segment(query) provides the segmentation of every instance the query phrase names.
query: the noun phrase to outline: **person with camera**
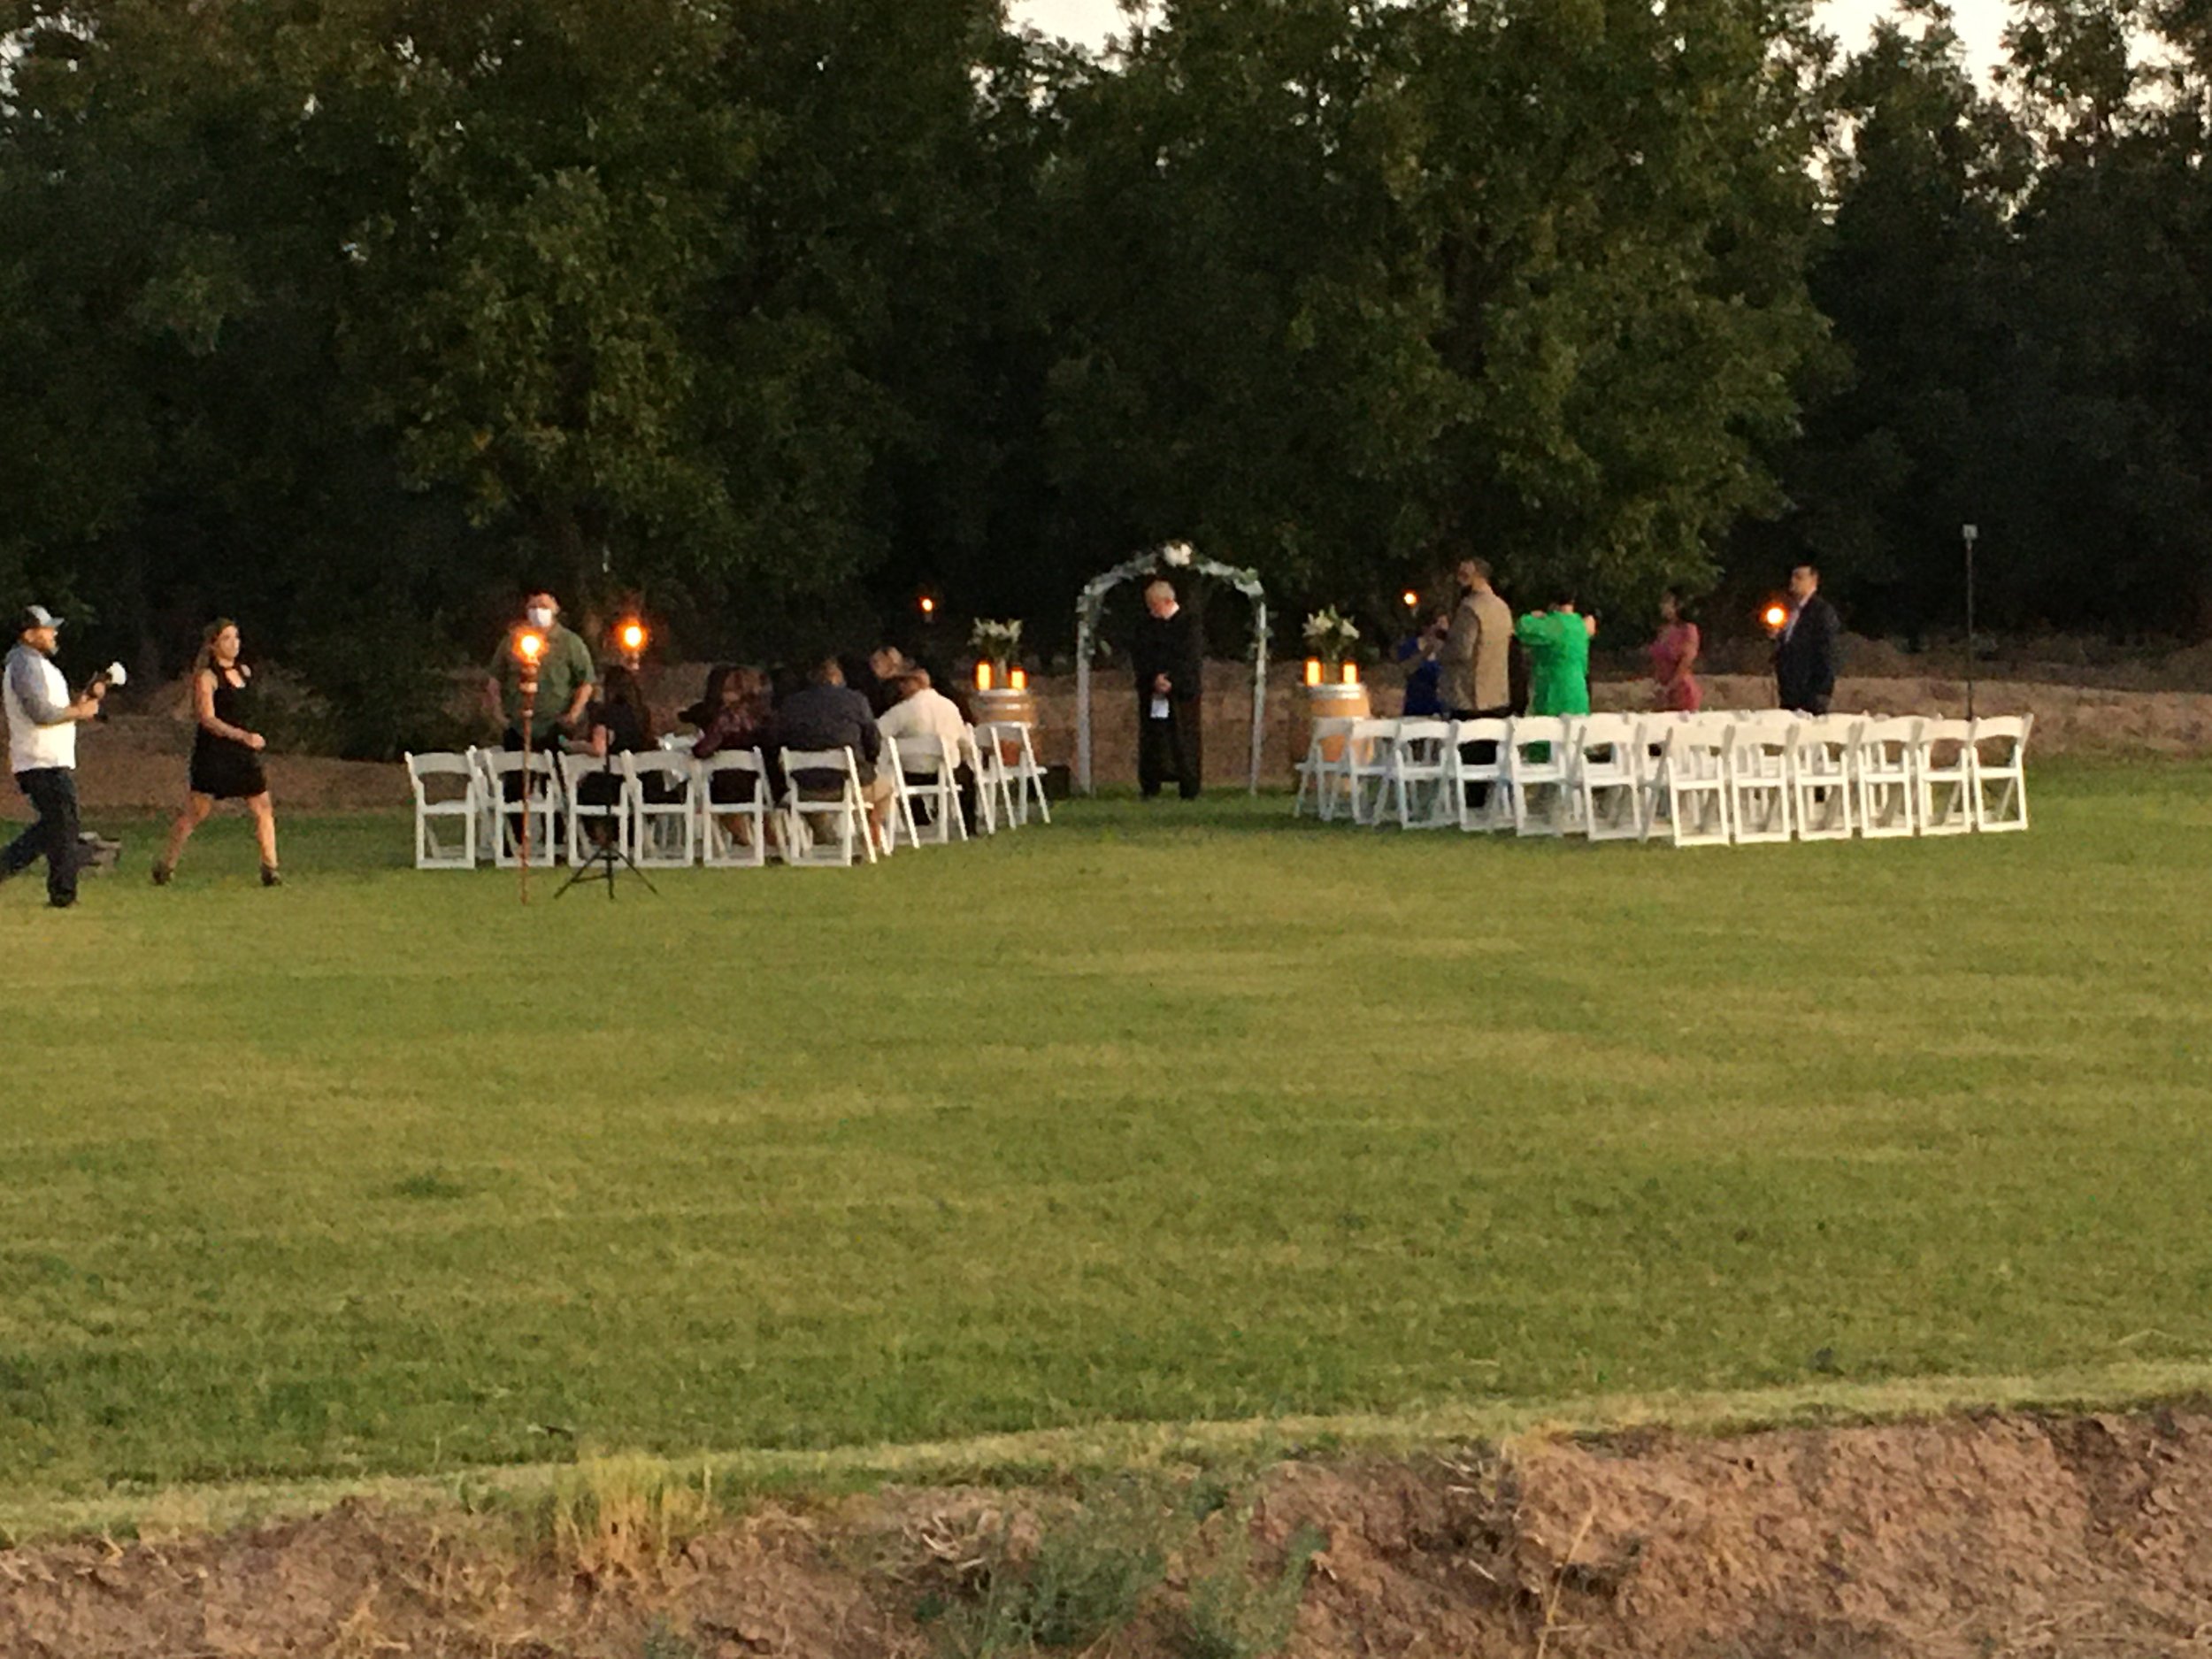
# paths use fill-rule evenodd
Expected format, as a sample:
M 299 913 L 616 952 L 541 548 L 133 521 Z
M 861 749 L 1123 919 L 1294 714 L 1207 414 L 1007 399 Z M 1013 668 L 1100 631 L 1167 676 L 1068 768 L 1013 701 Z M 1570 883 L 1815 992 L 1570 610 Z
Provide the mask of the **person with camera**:
M 0 880 L 17 875 L 42 856 L 46 857 L 49 903 L 62 910 L 75 905 L 80 857 L 79 804 L 74 775 L 77 724 L 97 717 L 109 685 L 106 677 L 96 679 L 82 695 L 72 700 L 64 677 L 53 660 L 63 620 L 41 605 L 31 605 L 19 615 L 18 641 L 0 667 L 0 701 L 4 703 L 12 767 L 18 787 L 35 809 L 37 819 L 0 853 Z
M 186 841 L 221 800 L 242 800 L 253 818 L 259 854 L 261 886 L 271 888 L 281 885 L 273 810 L 261 757 L 266 743 L 263 734 L 249 728 L 251 669 L 241 660 L 242 636 L 234 622 L 220 618 L 208 627 L 194 665 L 191 685 L 196 733 L 188 767 L 187 801 L 173 823 L 165 851 L 150 870 L 154 886 L 169 885 Z

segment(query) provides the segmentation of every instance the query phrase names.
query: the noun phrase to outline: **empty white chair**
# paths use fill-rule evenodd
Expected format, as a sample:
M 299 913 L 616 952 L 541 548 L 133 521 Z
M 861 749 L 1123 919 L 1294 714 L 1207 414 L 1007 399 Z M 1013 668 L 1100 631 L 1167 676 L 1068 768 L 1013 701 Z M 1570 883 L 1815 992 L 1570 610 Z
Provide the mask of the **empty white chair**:
M 1467 832 L 1493 832 L 1512 827 L 1514 821 L 1512 787 L 1508 778 L 1507 749 L 1510 738 L 1508 720 L 1494 718 L 1458 722 L 1455 730 L 1448 783 L 1461 830 Z
M 918 849 L 926 841 L 941 845 L 969 838 L 959 803 L 956 774 L 961 757 L 948 753 L 942 738 L 923 733 L 886 741 L 887 754 L 878 764 L 888 767 L 895 789 L 896 824 L 903 825 L 910 845 Z
M 1356 722 L 1353 718 L 1331 717 L 1315 719 L 1306 756 L 1294 769 L 1299 781 L 1294 802 L 1294 817 L 1302 814 L 1310 788 L 1313 792 L 1317 816 L 1325 822 L 1333 819 L 1340 802 L 1348 805 L 1347 791 L 1346 741 Z
M 1655 799 L 1663 799 L 1671 841 L 1675 846 L 1727 845 L 1732 838 L 1729 789 L 1725 768 L 1726 742 L 1734 723 L 1693 718 L 1665 726 L 1663 745 L 1651 786 Z
M 1456 820 L 1457 814 L 1447 795 L 1447 784 L 1455 752 L 1453 723 L 1436 718 L 1410 718 L 1398 721 L 1387 760 L 1390 803 L 1402 829 L 1441 827 Z
M 687 868 L 697 858 L 698 817 L 693 764 L 687 753 L 658 750 L 624 754 L 634 857 L 641 867 Z
M 1389 786 L 1391 755 L 1399 723 L 1395 718 L 1356 718 L 1345 740 L 1343 772 L 1353 822 L 1373 826 L 1382 823 Z
M 1736 843 L 1786 841 L 1793 832 L 1788 753 L 1793 723 L 1769 719 L 1741 719 L 1729 725 L 1724 732 L 1723 764 L 1726 780 L 1729 813 Z
M 1000 829 L 1016 827 L 1011 772 L 1000 743 L 982 741 L 976 727 L 971 726 L 964 736 L 968 762 L 976 781 L 976 832 L 985 835 L 995 834 Z
M 629 774 L 625 756 L 595 757 L 587 752 L 565 753 L 559 757 L 559 771 L 567 811 L 567 855 L 570 864 L 578 866 L 594 857 L 602 844 L 611 842 L 624 857 L 634 857 L 634 826 L 629 806 Z
M 864 849 L 867 863 L 873 864 L 879 858 L 856 763 L 849 749 L 820 750 L 780 750 L 780 764 L 787 780 L 781 844 L 786 863 L 796 866 L 851 866 L 856 845 Z M 813 774 L 813 781 L 802 783 L 801 773 Z M 835 783 L 825 780 L 834 774 Z
M 772 800 L 764 757 L 757 749 L 719 752 L 703 760 L 694 760 L 694 795 L 699 811 L 701 861 L 706 867 L 761 867 L 767 860 Z
M 408 753 L 404 756 L 415 804 L 415 868 L 472 868 L 476 863 L 479 824 L 482 808 L 482 782 L 473 758 L 461 753 Z M 460 841 L 456 846 L 446 831 L 457 824 Z
M 1641 839 L 1646 833 L 1641 764 L 1642 746 L 1636 720 L 1618 714 L 1593 714 L 1579 720 L 1575 726 L 1570 760 L 1582 824 L 1591 841 Z
M 2033 716 L 1976 719 L 1968 749 L 1972 771 L 1971 799 L 1976 827 L 1982 832 L 2024 831 L 2029 826 L 2024 778 L 2024 751 L 2032 731 Z
M 1924 836 L 1970 833 L 1976 825 L 1973 803 L 1973 732 L 1969 723 L 1962 719 L 1932 719 L 1920 722 L 1913 749 L 1914 808 L 1919 833 Z
M 496 866 L 511 868 L 519 865 L 526 817 L 533 862 L 550 865 L 560 859 L 557 828 L 564 803 L 554 755 L 541 749 L 529 754 L 526 787 L 523 781 L 525 757 L 522 752 L 485 749 L 475 751 L 486 793 L 487 831 Z M 518 798 L 509 801 L 505 792 L 511 780 L 515 782 Z
M 995 747 L 1005 774 L 1007 798 L 1011 807 L 1011 822 L 1018 827 L 1027 824 L 1033 805 L 1040 819 L 1048 826 L 1051 821 L 1042 772 L 1035 757 L 1031 726 L 1020 722 L 986 723 L 974 728 L 979 744 Z
M 1852 805 L 1851 772 L 1858 721 L 1846 717 L 1831 715 L 1801 718 L 1790 728 L 1788 755 L 1792 805 L 1798 838 L 1804 841 L 1850 838 L 1855 824 Z
M 1509 723 L 1506 763 L 1517 836 L 1560 835 L 1568 832 L 1572 821 L 1569 721 L 1558 717 L 1517 717 Z
M 1911 718 L 1869 718 L 1860 721 L 1854 736 L 1851 773 L 1855 787 L 1858 833 L 1866 840 L 1914 835 L 1917 823 L 1914 766 L 1920 722 Z

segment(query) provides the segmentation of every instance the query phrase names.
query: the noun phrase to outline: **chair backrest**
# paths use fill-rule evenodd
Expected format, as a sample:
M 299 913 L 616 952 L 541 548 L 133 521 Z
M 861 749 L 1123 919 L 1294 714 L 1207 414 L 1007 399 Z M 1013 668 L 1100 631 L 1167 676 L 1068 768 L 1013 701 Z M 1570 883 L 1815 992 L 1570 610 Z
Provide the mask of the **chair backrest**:
M 474 762 L 467 755 L 448 752 L 411 753 L 404 757 L 415 797 L 420 803 L 427 803 L 431 798 L 426 787 L 432 780 L 458 778 L 463 783 L 462 799 L 478 780 L 479 773 Z M 441 796 L 444 800 L 457 797 Z
M 1985 764 L 1994 759 L 1996 764 L 2009 766 L 2017 764 L 2032 733 L 2033 716 L 1978 718 L 1971 724 L 1971 744 Z M 1983 744 L 2001 742 L 2007 746 L 2001 757 L 1981 755 Z
M 843 782 L 856 792 L 858 787 L 858 774 L 855 758 L 850 749 L 841 748 L 816 750 L 798 750 L 784 749 L 780 751 L 781 770 L 795 788 L 798 787 L 797 774 L 805 772 L 835 772 L 843 775 Z
M 572 794 L 584 779 L 602 775 L 611 775 L 618 780 L 626 775 L 626 756 L 617 754 L 601 757 L 584 752 L 567 752 L 559 756 L 559 767 L 562 777 Z
M 1931 718 L 1919 722 L 1917 742 L 1924 765 L 1932 770 L 1947 772 L 1964 766 L 1974 739 L 1974 727 L 1963 718 Z
M 1862 750 L 1901 751 L 1909 749 L 1918 740 L 1922 721 L 1911 717 L 1870 718 L 1861 722 L 1856 732 L 1856 744 Z
M 480 757 L 480 764 L 488 777 L 496 780 L 521 773 L 526 759 L 529 772 L 534 778 L 552 781 L 559 773 L 556 757 L 549 750 L 536 749 L 525 756 L 522 752 L 488 749 L 475 751 Z
M 1567 739 L 1567 723 L 1563 718 L 1553 716 L 1524 716 L 1514 718 L 1509 723 L 1509 742 L 1515 749 L 1523 749 L 1539 743 L 1561 744 Z
M 1663 749 L 1668 757 L 1680 758 L 1701 757 L 1709 759 L 1721 756 L 1733 727 L 1732 724 L 1700 720 L 1689 720 L 1668 726 L 1664 732 Z
M 625 755 L 624 760 L 631 776 L 640 780 L 650 777 L 659 777 L 665 780 L 673 795 L 688 791 L 692 778 L 692 763 L 686 753 L 657 749 L 652 751 L 637 751 Z
M 1315 719 L 1312 724 L 1310 749 L 1328 741 L 1341 738 L 1349 734 L 1357 723 L 1356 718 L 1348 717 L 1322 717 Z
M 766 757 L 757 749 L 725 750 L 695 763 L 703 772 L 710 774 L 731 772 L 748 772 L 764 776 L 766 772 Z
M 1616 713 L 1594 713 L 1580 718 L 1577 732 L 1577 747 L 1583 751 L 1630 745 L 1636 741 L 1638 722 L 1627 716 Z
M 905 771 L 940 774 L 950 764 L 956 764 L 956 759 L 948 755 L 943 739 L 933 733 L 916 733 L 897 738 L 894 747 L 890 739 L 886 741 L 895 756 L 895 765 Z

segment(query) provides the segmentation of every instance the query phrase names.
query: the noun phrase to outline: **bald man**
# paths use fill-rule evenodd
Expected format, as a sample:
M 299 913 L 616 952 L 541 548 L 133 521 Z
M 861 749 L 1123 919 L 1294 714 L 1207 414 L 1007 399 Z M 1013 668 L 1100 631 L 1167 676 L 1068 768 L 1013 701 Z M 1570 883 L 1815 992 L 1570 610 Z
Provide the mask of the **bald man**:
M 1144 591 L 1147 616 L 1140 621 L 1133 650 L 1139 717 L 1139 781 L 1144 799 L 1156 798 L 1169 778 L 1176 782 L 1181 799 L 1196 799 L 1202 778 L 1202 717 L 1203 643 L 1196 614 L 1184 611 L 1170 582 L 1156 579 Z

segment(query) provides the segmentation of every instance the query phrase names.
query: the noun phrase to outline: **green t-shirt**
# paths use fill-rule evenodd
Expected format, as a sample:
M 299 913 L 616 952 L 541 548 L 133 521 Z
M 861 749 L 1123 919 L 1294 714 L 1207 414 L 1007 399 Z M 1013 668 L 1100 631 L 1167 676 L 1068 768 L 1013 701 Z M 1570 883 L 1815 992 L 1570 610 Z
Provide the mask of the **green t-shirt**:
M 578 634 L 557 623 L 546 633 L 547 645 L 540 662 L 531 735 L 534 741 L 551 736 L 580 687 L 597 683 L 590 649 Z M 510 727 L 519 727 L 522 702 L 519 665 L 513 649 L 516 629 L 507 634 L 491 664 L 491 672 L 501 684 L 503 711 Z
M 1540 716 L 1580 715 L 1591 712 L 1588 688 L 1589 636 L 1585 618 L 1578 613 L 1548 611 L 1525 614 L 1517 620 L 1516 634 L 1528 650 L 1530 664 L 1530 713 Z

